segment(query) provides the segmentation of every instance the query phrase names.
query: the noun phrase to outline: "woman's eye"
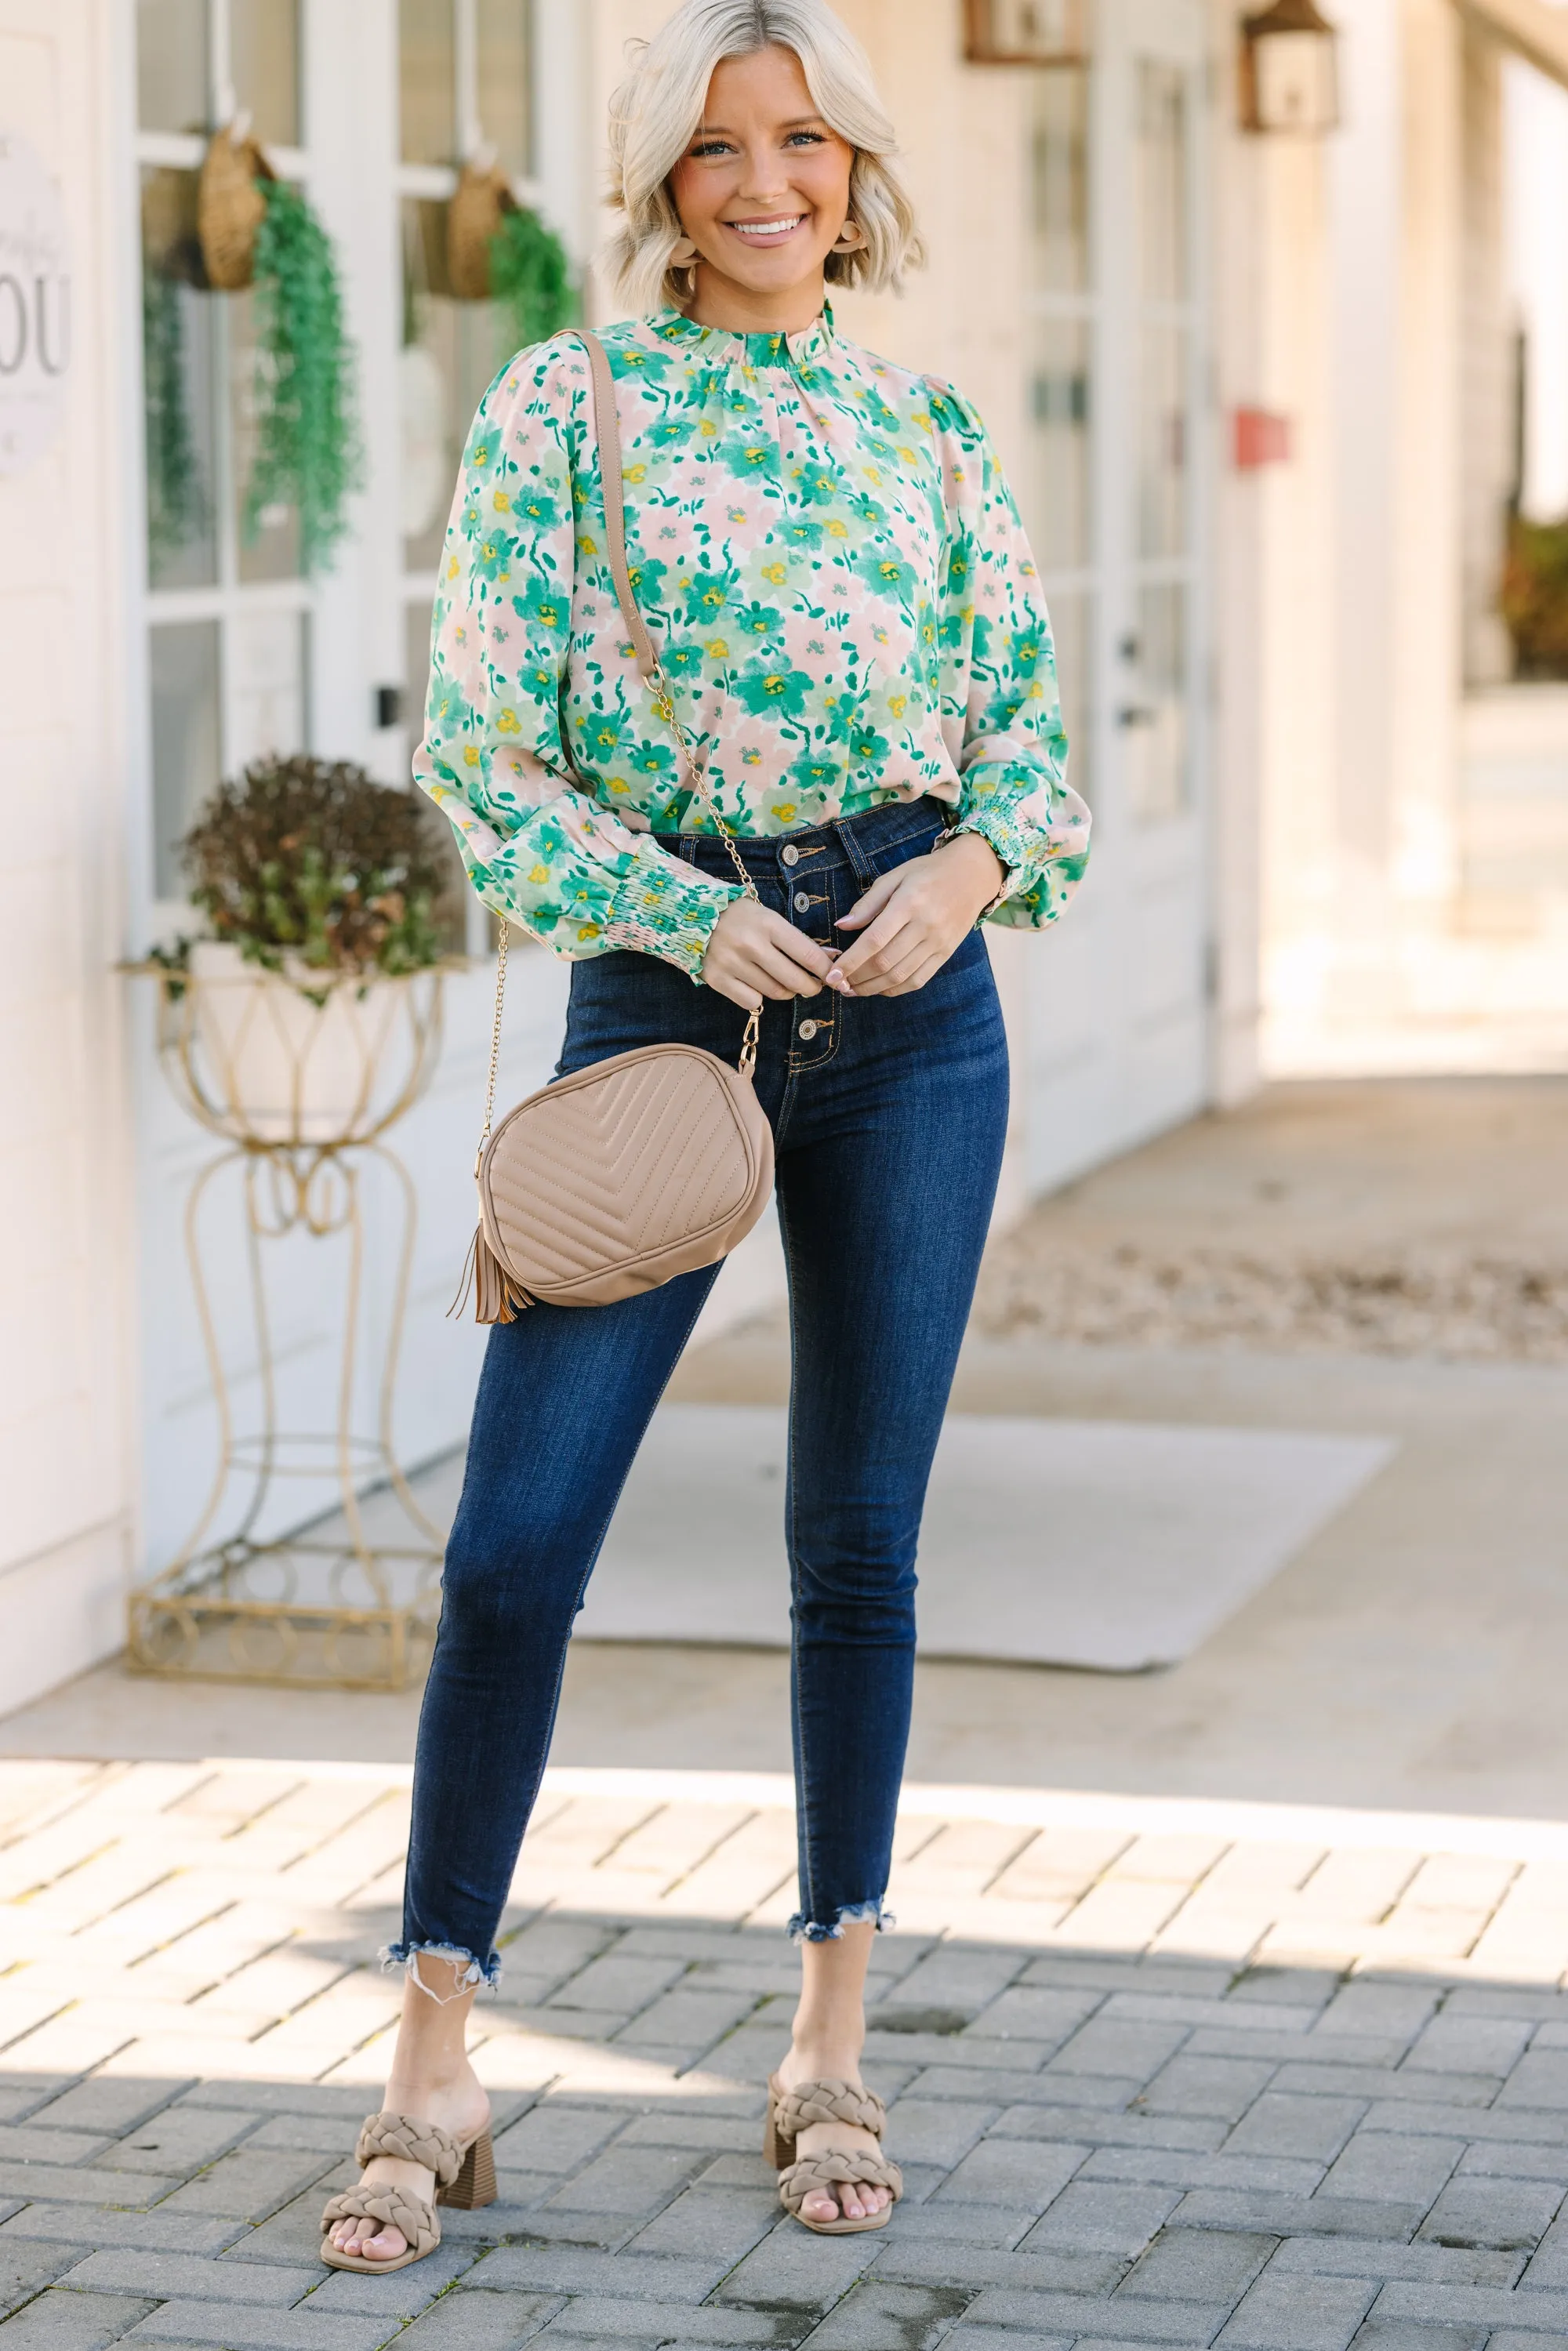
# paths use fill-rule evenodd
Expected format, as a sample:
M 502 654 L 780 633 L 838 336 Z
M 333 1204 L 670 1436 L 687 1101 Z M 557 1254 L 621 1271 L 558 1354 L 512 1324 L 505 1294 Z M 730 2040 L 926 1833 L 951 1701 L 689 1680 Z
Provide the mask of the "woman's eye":
M 802 131 L 790 134 L 786 142 L 787 145 L 805 144 L 812 145 L 824 143 L 822 134 L 809 131 Z
M 706 159 L 725 154 L 730 152 L 727 142 L 720 141 L 708 141 L 694 146 L 690 152 L 693 159 Z

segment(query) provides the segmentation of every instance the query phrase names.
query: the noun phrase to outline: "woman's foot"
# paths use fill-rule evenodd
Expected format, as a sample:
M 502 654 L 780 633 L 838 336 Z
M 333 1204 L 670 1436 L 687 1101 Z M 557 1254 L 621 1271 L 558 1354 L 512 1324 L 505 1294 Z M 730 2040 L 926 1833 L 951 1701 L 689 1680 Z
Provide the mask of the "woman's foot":
M 804 2046 L 797 2040 L 776 2071 L 779 2087 L 788 2090 L 808 2080 L 861 2083 L 859 2035 L 852 2046 Z M 870 2218 L 893 2200 L 890 2188 L 843 2181 L 803 2198 L 800 2217 L 819 2225 L 841 2219 Z M 806 2158 L 825 2149 L 860 2148 L 881 2155 L 881 2143 L 872 2131 L 837 2120 L 807 2126 L 792 2143 L 795 2158 Z
M 457 2072 L 441 2083 L 389 2080 L 382 2111 L 436 2124 L 465 2146 L 488 2126 L 491 2112 L 487 2096 L 465 2056 Z M 329 2241 L 339 2251 L 377 2262 L 392 2262 L 406 2252 L 409 2244 L 402 2230 L 367 2217 L 340 2220 L 329 2232 Z M 365 2185 L 397 2185 L 433 2203 L 436 2191 L 435 2175 L 425 2166 L 395 2158 L 375 2157 L 360 2176 Z

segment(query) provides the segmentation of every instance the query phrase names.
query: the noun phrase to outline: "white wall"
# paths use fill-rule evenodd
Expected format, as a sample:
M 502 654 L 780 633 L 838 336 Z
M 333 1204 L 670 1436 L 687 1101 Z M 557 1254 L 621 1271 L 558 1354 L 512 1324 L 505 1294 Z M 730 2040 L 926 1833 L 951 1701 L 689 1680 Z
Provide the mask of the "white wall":
M 109 9 L 89 0 L 0 0 L 0 121 L 31 140 L 62 188 L 73 251 L 75 338 L 67 430 L 23 475 L 0 481 L 0 791 L 7 814 L 0 845 L 0 1708 L 13 1705 L 117 1642 L 130 1553 L 132 1488 L 125 1411 L 130 1248 L 120 982 L 114 974 L 120 924 L 122 686 L 113 335 L 107 298 L 111 195 L 104 163 L 120 71 Z

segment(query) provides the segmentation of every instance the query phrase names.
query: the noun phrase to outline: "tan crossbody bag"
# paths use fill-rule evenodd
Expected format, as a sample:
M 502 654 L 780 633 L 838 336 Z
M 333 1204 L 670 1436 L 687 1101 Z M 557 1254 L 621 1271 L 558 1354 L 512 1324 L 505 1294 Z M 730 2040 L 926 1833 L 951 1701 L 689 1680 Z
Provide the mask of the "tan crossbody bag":
M 620 1301 L 724 1258 L 763 1214 L 773 1184 L 773 1139 L 753 1086 L 759 1015 L 747 1022 L 737 1070 L 700 1048 L 672 1041 L 636 1049 L 578 1071 L 526 1098 L 492 1130 L 507 967 L 507 925 L 501 924 L 485 1123 L 476 1164 L 481 1220 L 471 1252 L 479 1322 L 508 1322 L 531 1302 L 585 1307 Z M 611 567 L 622 618 L 657 713 L 674 736 L 687 789 L 701 800 L 727 845 L 745 893 L 758 895 L 694 755 L 633 595 L 627 564 L 621 441 L 613 380 L 602 346 L 591 332 L 577 330 L 589 357 Z

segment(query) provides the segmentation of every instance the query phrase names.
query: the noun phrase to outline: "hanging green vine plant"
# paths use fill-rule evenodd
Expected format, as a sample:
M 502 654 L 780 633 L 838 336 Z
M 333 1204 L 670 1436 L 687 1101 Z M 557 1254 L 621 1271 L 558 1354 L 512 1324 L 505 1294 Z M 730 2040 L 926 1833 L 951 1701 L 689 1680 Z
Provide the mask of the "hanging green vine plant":
M 299 188 L 280 179 L 257 181 L 266 209 L 255 233 L 253 280 L 256 298 L 256 446 L 246 491 L 244 524 L 247 539 L 255 539 L 264 510 L 279 503 L 294 507 L 298 516 L 303 565 L 308 573 L 325 567 L 348 528 L 347 502 L 361 477 L 361 454 L 353 392 L 353 355 L 345 327 L 341 288 L 330 242 Z
M 149 259 L 143 274 L 143 334 L 148 534 L 154 562 L 170 559 L 203 535 L 208 521 L 207 494 L 193 436 L 188 397 L 186 352 L 182 287 L 177 278 Z
M 577 319 L 577 302 L 568 256 L 559 237 L 530 209 L 504 209 L 498 227 L 488 242 L 488 280 L 490 296 L 498 304 L 504 348 L 500 362 L 517 350 L 542 341 Z

